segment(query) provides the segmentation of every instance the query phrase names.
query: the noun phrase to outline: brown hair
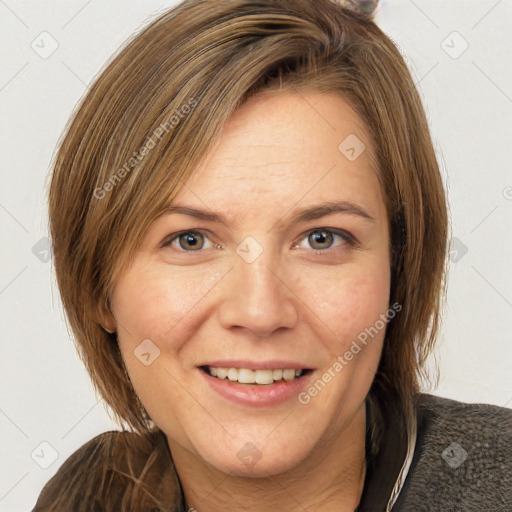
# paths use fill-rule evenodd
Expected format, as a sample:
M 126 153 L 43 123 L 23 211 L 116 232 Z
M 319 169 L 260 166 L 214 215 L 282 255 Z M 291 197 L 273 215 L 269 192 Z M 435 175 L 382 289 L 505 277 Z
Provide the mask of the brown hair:
M 282 84 L 282 88 L 340 93 L 364 121 L 375 151 L 376 165 L 389 220 L 392 260 L 390 303 L 398 302 L 403 308 L 388 325 L 380 364 L 370 393 L 380 403 L 398 401 L 403 410 L 411 412 L 425 360 L 433 347 L 440 322 L 440 308 L 446 261 L 448 218 L 445 194 L 422 103 L 403 57 L 392 42 L 370 18 L 330 0 L 186 0 L 153 21 L 126 45 L 99 76 L 75 112 L 56 155 L 49 193 L 50 229 L 58 285 L 77 347 L 95 386 L 114 413 L 116 420 L 142 433 L 153 427 L 128 378 L 115 335 L 107 333 L 101 326 L 102 313 L 108 312 L 108 299 L 121 269 L 128 263 L 149 224 L 160 215 L 203 158 L 211 144 L 235 109 L 257 92 Z

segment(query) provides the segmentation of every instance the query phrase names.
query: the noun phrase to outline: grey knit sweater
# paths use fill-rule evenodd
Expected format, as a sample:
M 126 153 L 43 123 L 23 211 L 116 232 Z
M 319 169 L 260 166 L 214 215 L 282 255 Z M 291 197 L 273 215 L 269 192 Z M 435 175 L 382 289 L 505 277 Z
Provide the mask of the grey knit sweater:
M 512 512 L 512 410 L 484 404 L 468 404 L 424 394 L 418 407 L 418 436 L 412 464 L 404 486 L 393 508 L 393 512 L 432 512 L 436 511 L 491 512 Z
M 512 410 L 484 404 L 467 404 L 426 394 L 417 396 L 416 421 L 408 429 L 398 413 L 391 413 L 392 408 L 387 408 L 381 446 L 377 454 L 368 462 L 363 493 L 357 512 L 512 512 Z M 145 436 L 124 432 L 106 432 L 92 439 L 68 458 L 42 490 L 33 512 L 157 512 L 180 512 L 185 510 L 180 482 L 174 467 L 166 437 L 160 429 Z M 386 403 L 380 406 L 386 413 Z

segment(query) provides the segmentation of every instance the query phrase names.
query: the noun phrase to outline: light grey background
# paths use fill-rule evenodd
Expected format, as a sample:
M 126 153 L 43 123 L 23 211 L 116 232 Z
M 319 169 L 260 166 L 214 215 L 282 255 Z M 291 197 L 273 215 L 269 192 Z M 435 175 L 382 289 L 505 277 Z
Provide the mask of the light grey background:
M 30 511 L 42 487 L 71 453 L 99 432 L 118 428 L 109 418 L 93 389 L 66 330 L 45 242 L 47 236 L 44 187 L 52 152 L 74 106 L 110 55 L 140 26 L 177 2 L 160 0 L 101 2 L 97 0 L 48 2 L 0 0 L 0 18 L 2 67 L 0 72 L 1 152 L 0 220 L 3 249 L 0 253 L 1 369 L 0 421 L 1 449 L 0 511 Z M 451 206 L 454 243 L 444 324 L 436 353 L 442 376 L 435 394 L 466 401 L 512 406 L 512 274 L 509 263 L 512 259 L 512 70 L 509 59 L 512 42 L 512 3 L 508 0 L 384 0 L 375 20 L 400 47 L 418 83 L 427 110 Z

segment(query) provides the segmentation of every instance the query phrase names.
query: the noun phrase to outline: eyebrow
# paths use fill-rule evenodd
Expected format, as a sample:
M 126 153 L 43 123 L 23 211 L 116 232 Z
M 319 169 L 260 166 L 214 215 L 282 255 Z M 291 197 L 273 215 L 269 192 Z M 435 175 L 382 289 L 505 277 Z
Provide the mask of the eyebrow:
M 371 222 L 376 222 L 376 218 L 371 215 L 361 206 L 348 201 L 328 201 L 293 212 L 292 216 L 288 221 L 288 225 L 315 220 L 331 214 L 338 213 L 355 215 Z M 166 208 L 164 212 L 169 214 L 178 213 L 194 217 L 206 221 L 219 222 L 227 225 L 227 221 L 223 215 L 212 211 L 208 211 L 179 205 L 171 205 Z M 283 225 L 282 219 L 278 224 Z

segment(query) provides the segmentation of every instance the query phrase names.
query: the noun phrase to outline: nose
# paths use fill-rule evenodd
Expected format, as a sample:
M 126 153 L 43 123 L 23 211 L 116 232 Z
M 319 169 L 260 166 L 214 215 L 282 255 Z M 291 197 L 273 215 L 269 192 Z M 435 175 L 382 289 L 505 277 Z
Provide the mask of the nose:
M 258 337 L 267 337 L 280 328 L 292 328 L 296 325 L 298 317 L 297 306 L 298 299 L 294 292 L 288 273 L 282 271 L 282 266 L 277 266 L 271 256 L 264 251 L 255 261 L 249 263 L 239 256 L 235 255 L 233 267 L 226 277 L 223 289 L 223 295 L 218 308 L 219 319 L 222 326 L 228 329 L 235 327 L 246 329 Z

